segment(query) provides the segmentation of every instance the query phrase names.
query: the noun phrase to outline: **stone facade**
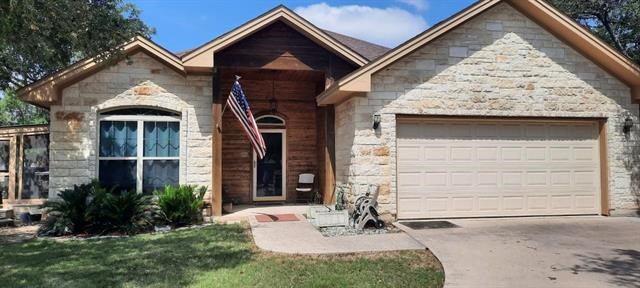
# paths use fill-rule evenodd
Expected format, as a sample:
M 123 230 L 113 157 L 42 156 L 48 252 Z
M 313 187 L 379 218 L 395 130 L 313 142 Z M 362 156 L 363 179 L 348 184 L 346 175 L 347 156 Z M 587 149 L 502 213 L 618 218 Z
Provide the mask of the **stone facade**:
M 74 185 L 86 183 L 97 177 L 97 154 L 98 116 L 101 111 L 139 106 L 171 110 L 181 113 L 180 130 L 180 183 L 211 186 L 212 160 L 211 142 L 212 138 L 212 80 L 211 76 L 183 76 L 144 53 L 140 52 L 130 57 L 130 61 L 123 61 L 115 65 L 104 69 L 62 90 L 62 100 L 60 104 L 51 106 L 50 143 L 50 197 L 56 197 L 57 192 Z
M 637 208 L 640 173 L 640 148 L 637 144 L 638 130 L 634 128 L 628 140 L 622 132 L 622 121 L 628 115 L 638 122 L 638 105 L 632 104 L 628 87 L 507 4 L 501 3 L 431 43 L 420 48 L 372 76 L 372 91 L 366 97 L 354 98 L 336 106 L 336 168 L 338 181 L 352 183 L 355 193 L 364 192 L 368 184 L 380 184 L 380 202 L 383 213 L 396 215 L 396 114 L 433 115 L 516 116 L 557 117 L 595 117 L 607 119 L 607 143 L 609 175 L 609 202 L 612 215 L 625 214 Z M 382 120 L 379 130 L 372 130 L 372 114 L 381 114 Z

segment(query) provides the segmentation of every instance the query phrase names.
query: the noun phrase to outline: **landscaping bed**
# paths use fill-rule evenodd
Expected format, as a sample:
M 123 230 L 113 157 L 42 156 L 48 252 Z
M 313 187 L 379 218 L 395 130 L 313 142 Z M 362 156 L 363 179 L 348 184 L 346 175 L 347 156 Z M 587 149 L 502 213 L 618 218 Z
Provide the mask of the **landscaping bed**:
M 437 259 L 426 250 L 340 255 L 312 256 L 296 256 L 261 252 L 254 247 L 246 228 L 239 225 L 215 225 L 166 233 L 144 234 L 123 238 L 80 241 L 54 241 L 37 239 L 15 244 L 5 244 L 0 251 L 0 282 L 5 287 L 178 287 L 188 286 L 209 287 L 415 287 L 442 287 L 444 275 Z
M 335 227 L 324 227 L 318 228 L 321 234 L 326 237 L 348 236 L 359 235 L 372 235 L 393 233 L 397 233 L 401 232 L 401 230 L 392 225 L 386 225 L 385 227 L 378 229 L 372 227 L 359 230 L 354 227 L 350 226 L 342 227 L 337 226 Z

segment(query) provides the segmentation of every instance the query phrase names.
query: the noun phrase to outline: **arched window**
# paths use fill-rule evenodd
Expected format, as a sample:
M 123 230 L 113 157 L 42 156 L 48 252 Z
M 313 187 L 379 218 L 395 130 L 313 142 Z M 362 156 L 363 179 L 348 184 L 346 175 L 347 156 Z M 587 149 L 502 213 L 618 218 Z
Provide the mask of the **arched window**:
M 119 190 L 132 190 L 140 192 L 149 193 L 156 189 L 160 189 L 166 185 L 179 185 L 180 147 L 180 114 L 165 110 L 150 109 L 142 107 L 103 111 L 99 114 L 98 136 L 98 180 L 107 187 L 115 187 Z
M 282 117 L 274 115 L 264 115 L 256 118 L 256 122 L 258 125 L 265 126 L 285 126 L 285 121 Z
M 180 116 L 180 113 L 175 112 L 167 110 L 151 108 L 139 107 L 133 107 L 129 108 L 126 108 L 107 110 L 100 113 L 101 116 L 108 115 L 135 115 L 139 116 L 143 115 L 150 116 Z

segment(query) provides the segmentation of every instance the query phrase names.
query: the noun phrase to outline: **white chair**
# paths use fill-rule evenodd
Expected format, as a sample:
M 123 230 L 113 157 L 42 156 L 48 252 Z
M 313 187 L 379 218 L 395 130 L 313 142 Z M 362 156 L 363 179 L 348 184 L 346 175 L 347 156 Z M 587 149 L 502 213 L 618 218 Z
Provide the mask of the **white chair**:
M 300 201 L 311 201 L 314 196 L 312 192 L 313 192 L 315 184 L 315 175 L 312 173 L 301 173 L 298 178 L 298 183 L 296 189 L 298 195 L 297 199 Z M 301 198 L 301 194 L 303 194 L 302 196 Z

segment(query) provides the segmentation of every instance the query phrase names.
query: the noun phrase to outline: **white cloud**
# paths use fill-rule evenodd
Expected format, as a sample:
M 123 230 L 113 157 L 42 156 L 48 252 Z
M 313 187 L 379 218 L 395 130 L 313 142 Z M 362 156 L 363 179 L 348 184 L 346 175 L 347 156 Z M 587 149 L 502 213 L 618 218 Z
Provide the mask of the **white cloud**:
M 396 0 L 398 1 L 405 4 L 409 5 L 413 7 L 417 10 L 420 11 L 424 11 L 428 9 L 429 7 L 429 3 L 426 1 L 428 0 Z
M 335 6 L 331 6 L 325 3 L 320 3 L 295 8 L 294 11 L 317 26 L 321 28 L 357 38 L 392 48 L 423 31 L 427 28 L 427 24 L 423 17 L 419 15 L 411 13 L 403 9 L 395 7 L 381 8 L 357 5 Z

